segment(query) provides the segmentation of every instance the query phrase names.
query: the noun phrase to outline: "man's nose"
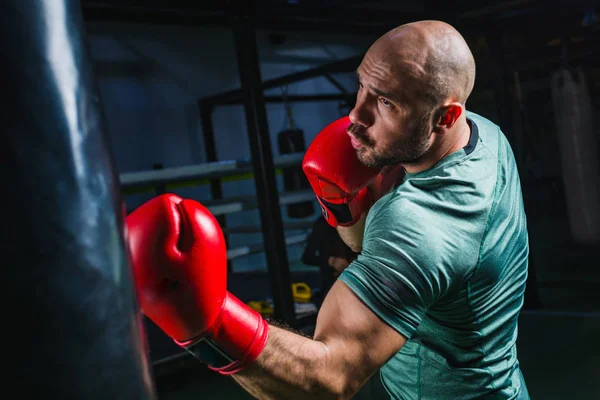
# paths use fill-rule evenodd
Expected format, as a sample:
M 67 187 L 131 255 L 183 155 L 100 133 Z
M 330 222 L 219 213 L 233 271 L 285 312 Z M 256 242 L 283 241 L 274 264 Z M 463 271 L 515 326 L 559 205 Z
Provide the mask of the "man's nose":
M 350 121 L 354 124 L 361 125 L 361 126 L 368 127 L 372 125 L 373 121 L 372 113 L 369 109 L 368 105 L 366 101 L 366 96 L 359 92 L 357 95 L 356 102 L 354 108 L 350 111 L 349 116 Z

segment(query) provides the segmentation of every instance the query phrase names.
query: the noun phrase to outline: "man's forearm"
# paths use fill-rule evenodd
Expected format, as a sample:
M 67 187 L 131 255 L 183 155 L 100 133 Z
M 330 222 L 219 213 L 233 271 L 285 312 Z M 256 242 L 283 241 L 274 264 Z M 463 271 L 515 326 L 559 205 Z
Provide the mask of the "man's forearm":
M 367 212 L 363 212 L 361 216 L 357 223 L 349 227 L 338 226 L 337 229 L 339 235 L 342 240 L 353 252 L 359 253 L 362 249 L 362 243 L 364 235 L 364 231 Z
M 321 399 L 334 399 L 338 397 L 335 393 L 336 379 L 333 375 L 336 371 L 329 366 L 329 354 L 327 346 L 323 343 L 271 325 L 267 345 L 257 360 L 244 370 L 231 376 L 246 390 L 257 399 L 304 399 L 308 398 Z

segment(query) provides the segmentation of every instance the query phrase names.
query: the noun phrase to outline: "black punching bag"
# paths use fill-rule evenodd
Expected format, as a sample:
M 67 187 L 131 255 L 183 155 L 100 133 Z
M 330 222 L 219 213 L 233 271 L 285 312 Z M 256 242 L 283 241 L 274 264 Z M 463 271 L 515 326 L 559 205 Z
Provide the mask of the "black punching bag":
M 2 54 L 3 140 L 1 155 L 3 170 L 3 235 L 2 290 L 2 352 L 4 391 L 16 390 L 19 398 L 94 399 L 155 399 L 155 393 L 151 377 L 140 314 L 133 286 L 129 257 L 124 240 L 124 208 L 108 142 L 101 104 L 90 63 L 79 0 L 2 0 L 1 5 Z
M 571 68 L 563 67 L 554 72 L 552 76 L 551 86 L 558 140 L 561 157 L 562 174 L 565 190 L 566 202 L 571 234 L 575 242 L 585 244 L 600 244 L 600 166 L 598 150 L 598 141 L 594 119 L 596 115 L 584 71 L 581 67 Z
M 278 149 L 281 154 L 289 154 L 302 152 L 306 151 L 303 131 L 299 129 L 295 129 L 291 128 L 278 133 Z M 310 184 L 307 179 L 303 171 L 301 166 L 290 167 L 282 168 L 284 188 L 285 191 L 293 191 L 310 188 Z M 314 211 L 312 202 L 302 202 L 293 204 L 287 205 L 287 216 L 294 219 L 304 218 L 313 215 Z

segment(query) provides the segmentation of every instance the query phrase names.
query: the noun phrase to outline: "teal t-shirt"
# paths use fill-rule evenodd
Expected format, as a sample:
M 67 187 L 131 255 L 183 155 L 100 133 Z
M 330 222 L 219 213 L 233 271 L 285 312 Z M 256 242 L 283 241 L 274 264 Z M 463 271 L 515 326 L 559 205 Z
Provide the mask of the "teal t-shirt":
M 498 126 L 476 114 L 468 112 L 467 117 L 472 129 L 469 145 L 443 159 L 426 171 L 407 175 L 401 185 L 375 203 L 367 216 L 362 252 L 340 277 L 374 313 L 408 339 L 407 343 L 380 371 L 381 381 L 393 399 L 529 399 L 519 365 L 516 348 L 518 318 L 523 302 L 528 262 L 528 234 L 518 171 L 510 145 Z

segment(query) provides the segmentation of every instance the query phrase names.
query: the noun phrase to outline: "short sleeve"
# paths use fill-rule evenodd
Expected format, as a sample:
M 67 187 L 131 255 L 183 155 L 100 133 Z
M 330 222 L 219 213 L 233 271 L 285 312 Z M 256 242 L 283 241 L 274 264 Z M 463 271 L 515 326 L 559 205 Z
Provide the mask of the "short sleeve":
M 428 310 L 445 292 L 451 284 L 449 275 L 439 263 L 438 241 L 431 238 L 440 237 L 423 228 L 422 214 L 413 206 L 400 211 L 397 207 L 385 207 L 367 223 L 362 251 L 354 262 L 340 275 L 340 279 L 380 318 L 408 339 L 416 331 Z

